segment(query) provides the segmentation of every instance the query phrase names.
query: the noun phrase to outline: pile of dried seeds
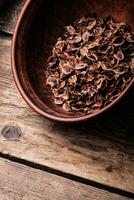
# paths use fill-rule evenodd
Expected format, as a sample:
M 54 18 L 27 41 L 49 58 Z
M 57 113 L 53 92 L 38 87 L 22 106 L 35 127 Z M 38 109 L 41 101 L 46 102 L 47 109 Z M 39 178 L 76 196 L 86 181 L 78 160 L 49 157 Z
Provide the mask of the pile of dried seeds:
M 124 22 L 119 23 L 115 22 L 113 18 L 109 16 L 104 19 L 100 18 L 94 13 L 90 13 L 87 17 L 83 17 L 75 21 L 73 25 L 67 26 L 64 36 L 58 39 L 53 49 L 52 54 L 48 61 L 47 75 L 47 83 L 50 87 L 55 104 L 62 106 L 65 111 L 72 112 L 75 114 L 86 114 L 95 113 L 107 105 L 120 95 L 120 94 L 126 87 L 133 77 L 134 73 L 134 35 L 131 31 L 130 27 Z

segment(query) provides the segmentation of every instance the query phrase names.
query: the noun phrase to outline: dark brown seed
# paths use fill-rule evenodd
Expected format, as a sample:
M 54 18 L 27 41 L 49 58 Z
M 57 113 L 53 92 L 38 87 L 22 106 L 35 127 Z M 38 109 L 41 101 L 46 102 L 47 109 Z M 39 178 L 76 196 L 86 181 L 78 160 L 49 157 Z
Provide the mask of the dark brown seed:
M 103 33 L 104 37 L 109 38 L 112 36 L 112 31 L 111 30 L 107 30 Z
M 74 75 L 72 76 L 68 79 L 68 82 L 71 84 L 76 84 L 77 80 L 77 76 L 75 75 Z
M 62 105 L 63 104 L 63 100 L 59 99 L 55 99 L 54 102 L 56 105 Z
M 96 27 L 93 31 L 93 34 L 97 36 L 103 35 L 101 34 L 104 32 L 104 28 L 100 27 Z
M 125 41 L 123 37 L 121 36 L 118 36 L 114 37 L 113 41 L 113 45 L 116 46 L 121 46 L 124 42 Z
M 119 60 L 123 60 L 124 59 L 124 55 L 122 51 L 120 50 L 116 53 L 118 54 L 114 54 L 114 57 Z
M 104 54 L 106 54 L 109 50 L 111 47 L 111 45 L 107 43 L 105 44 L 103 44 L 100 46 L 99 53 Z
M 89 31 L 93 29 L 96 24 L 96 19 L 92 18 L 90 18 L 88 22 L 88 24 L 87 28 Z
M 90 34 L 88 31 L 86 31 L 82 34 L 82 38 L 84 42 L 88 42 Z
M 90 43 L 88 46 L 88 48 L 89 50 L 95 48 L 93 47 L 99 46 L 99 43 L 95 41 L 95 42 Z
M 87 56 L 88 52 L 88 48 L 86 47 L 84 47 L 80 49 L 80 53 L 83 57 L 86 56 Z
M 98 58 L 96 54 L 94 53 L 90 53 L 92 54 L 88 54 L 87 57 L 89 60 L 94 61 L 98 61 Z
M 56 44 L 53 49 L 51 57 L 48 60 L 48 70 L 46 74 L 47 80 L 46 82 L 50 87 L 55 104 L 62 107 L 64 111 L 79 115 L 91 114 L 97 112 L 117 98 L 133 78 L 134 74 L 134 49 L 133 45 L 134 41 L 134 35 L 131 31 L 131 28 L 124 22 L 117 23 L 111 16 L 104 19 L 100 18 L 95 14 L 90 14 L 75 21 L 73 26 L 71 25 L 67 26 L 65 34 L 57 40 Z
M 65 43 L 64 41 L 60 40 L 56 43 L 55 47 L 59 50 L 62 51 L 64 47 Z
M 67 31 L 70 35 L 74 35 L 75 33 L 75 28 L 74 27 L 70 25 L 71 26 L 67 26 Z
M 79 62 L 80 63 L 76 63 L 75 68 L 76 70 L 80 70 L 86 68 L 88 66 L 87 63 Z
M 67 112 L 71 111 L 70 110 L 70 107 L 69 102 L 65 102 L 62 107 L 64 111 L 65 110 Z
M 131 43 L 134 43 L 134 35 L 132 34 L 128 34 L 126 40 Z
M 82 39 L 81 36 L 76 36 L 73 40 L 74 43 L 79 43 L 81 40 Z

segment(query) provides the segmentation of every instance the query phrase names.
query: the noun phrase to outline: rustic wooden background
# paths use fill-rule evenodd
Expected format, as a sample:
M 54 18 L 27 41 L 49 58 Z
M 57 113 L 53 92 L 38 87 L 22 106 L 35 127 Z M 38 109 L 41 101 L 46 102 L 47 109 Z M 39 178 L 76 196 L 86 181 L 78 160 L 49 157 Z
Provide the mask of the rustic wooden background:
M 10 54 L 11 40 L 16 20 L 24 1 L 10 1 L 8 7 L 1 12 L 0 23 L 0 134 L 0 200 L 15 199 L 19 200 L 23 199 L 27 200 L 34 199 L 74 199 L 74 193 L 76 199 L 84 200 L 89 199 L 120 199 L 128 199 L 127 196 L 132 198 L 134 193 L 134 102 L 134 87 L 133 85 L 127 95 L 114 107 L 106 113 L 94 119 L 84 123 L 72 125 L 66 125 L 51 121 L 40 116 L 36 113 L 24 102 L 17 89 L 14 82 L 11 70 Z M 62 176 L 53 175 L 43 171 L 46 169 Z M 21 131 L 19 135 L 13 130 L 12 126 Z M 93 185 L 104 188 L 104 190 L 96 189 Z M 4 134 L 3 131 L 6 126 L 10 127 Z M 75 179 L 85 183 L 76 182 L 69 179 Z M 114 192 L 120 194 L 112 194 L 110 187 Z M 27 167 L 21 164 L 27 164 Z M 121 193 L 124 197 L 120 196 Z M 67 179 L 61 176 L 69 178 Z

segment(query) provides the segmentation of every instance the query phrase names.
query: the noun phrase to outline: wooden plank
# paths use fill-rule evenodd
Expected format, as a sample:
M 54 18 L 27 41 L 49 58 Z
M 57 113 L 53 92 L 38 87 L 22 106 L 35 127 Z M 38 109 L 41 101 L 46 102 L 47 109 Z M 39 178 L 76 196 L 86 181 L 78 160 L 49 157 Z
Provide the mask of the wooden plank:
M 11 0 L 9 1 L 5 0 L 7 1 L 5 5 L 3 6 L 6 6 L 2 8 L 2 12 L 0 14 L 0 30 L 1 30 L 8 33 L 13 34 L 14 28 L 19 14 L 25 1 L 26 0 Z
M 101 199 L 106 200 L 130 200 L 130 198 L 128 198 L 103 190 L 77 182 L 68 179 L 52 174 L 35 169 L 16 163 L 0 158 L 0 199 L 3 200 L 23 200 L 21 199 L 28 200 L 53 200 L 51 199 L 58 200 L 90 200 L 97 200 Z
M 20 127 L 23 135 L 15 141 L 10 141 L 1 135 L 0 136 L 0 152 L 18 157 L 56 169 L 88 179 L 129 191 L 134 193 L 134 136 L 131 131 L 134 127 L 133 118 L 134 120 L 134 96 L 133 91 L 121 102 L 109 112 L 98 118 L 82 124 L 72 125 L 66 125 L 54 122 L 51 121 L 40 116 L 30 109 L 18 93 L 12 77 L 10 62 L 10 46 L 11 40 L 1 35 L 0 40 L 0 133 L 6 125 L 12 125 Z

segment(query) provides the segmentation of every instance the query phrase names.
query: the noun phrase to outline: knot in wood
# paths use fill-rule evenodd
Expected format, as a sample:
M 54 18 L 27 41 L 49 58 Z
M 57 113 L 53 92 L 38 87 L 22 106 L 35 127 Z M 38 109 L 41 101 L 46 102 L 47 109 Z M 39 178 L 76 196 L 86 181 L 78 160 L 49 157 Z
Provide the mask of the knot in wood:
M 8 140 L 17 140 L 21 135 L 22 134 L 20 128 L 19 127 L 11 126 L 5 126 L 2 130 L 1 135 L 2 133 L 2 136 Z

